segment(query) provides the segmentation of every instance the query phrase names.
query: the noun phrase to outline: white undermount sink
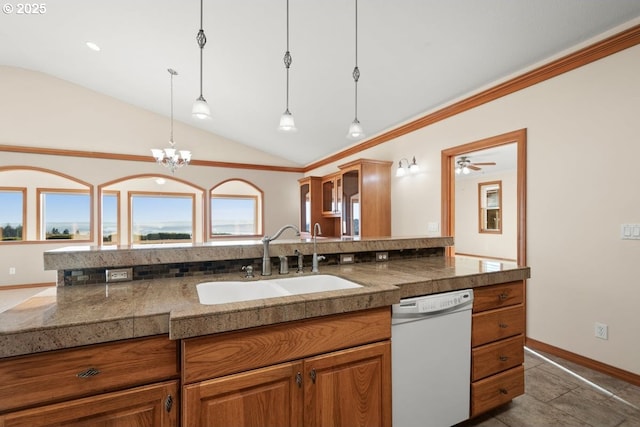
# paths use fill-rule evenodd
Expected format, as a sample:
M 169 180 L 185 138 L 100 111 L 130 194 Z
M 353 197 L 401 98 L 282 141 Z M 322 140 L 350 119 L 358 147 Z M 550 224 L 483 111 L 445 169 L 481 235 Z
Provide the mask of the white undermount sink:
M 362 286 L 339 277 L 328 275 L 313 275 L 311 276 L 304 276 L 245 282 L 241 281 L 221 281 L 201 283 L 196 286 L 200 303 L 207 305 L 219 304 L 294 295 L 357 288 Z

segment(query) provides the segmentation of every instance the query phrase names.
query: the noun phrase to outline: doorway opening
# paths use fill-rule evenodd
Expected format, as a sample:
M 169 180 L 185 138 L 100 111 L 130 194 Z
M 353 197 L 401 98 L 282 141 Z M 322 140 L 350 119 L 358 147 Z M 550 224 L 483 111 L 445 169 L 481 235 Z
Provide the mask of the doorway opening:
M 441 214 L 443 235 L 455 237 L 456 231 L 456 189 L 455 185 L 456 161 L 458 157 L 482 150 L 515 144 L 516 150 L 516 240 L 517 254 L 516 258 L 517 264 L 522 266 L 526 265 L 526 128 L 515 131 L 450 148 L 442 151 L 441 156 L 442 210 Z M 447 256 L 455 255 L 455 246 L 447 249 Z

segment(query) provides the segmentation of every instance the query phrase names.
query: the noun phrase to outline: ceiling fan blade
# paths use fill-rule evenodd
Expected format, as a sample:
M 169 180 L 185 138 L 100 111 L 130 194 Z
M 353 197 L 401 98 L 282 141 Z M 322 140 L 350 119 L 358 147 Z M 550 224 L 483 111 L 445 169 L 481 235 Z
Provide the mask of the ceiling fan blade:
M 497 164 L 494 162 L 483 162 L 477 163 L 475 162 L 471 164 L 476 165 L 482 165 L 487 166 L 491 165 L 492 166 Z
M 468 165 L 467 167 L 472 170 L 477 171 L 481 170 L 481 168 L 473 165 Z

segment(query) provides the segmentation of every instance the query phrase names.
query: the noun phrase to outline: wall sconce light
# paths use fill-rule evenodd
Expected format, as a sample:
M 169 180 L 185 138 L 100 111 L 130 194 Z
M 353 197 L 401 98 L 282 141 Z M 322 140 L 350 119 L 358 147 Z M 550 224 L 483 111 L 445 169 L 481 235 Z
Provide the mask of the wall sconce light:
M 417 173 L 419 170 L 419 166 L 417 165 L 415 156 L 414 155 L 411 164 L 407 158 L 402 158 L 399 162 L 398 168 L 396 171 L 396 177 L 400 177 L 405 175 L 406 174 L 406 170 L 407 168 L 410 173 Z M 403 165 L 403 161 L 405 165 L 404 167 Z

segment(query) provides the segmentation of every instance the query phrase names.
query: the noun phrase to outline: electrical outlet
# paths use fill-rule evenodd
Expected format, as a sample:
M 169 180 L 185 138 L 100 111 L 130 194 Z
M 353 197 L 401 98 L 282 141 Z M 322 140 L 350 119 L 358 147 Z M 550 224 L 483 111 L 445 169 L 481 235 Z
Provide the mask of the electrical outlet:
M 376 252 L 376 261 L 378 262 L 387 261 L 388 259 L 388 252 Z
M 132 279 L 132 268 L 126 268 L 124 269 L 109 269 L 105 271 L 106 278 L 106 282 L 110 282 L 131 281 Z
M 340 264 L 350 264 L 354 263 L 354 254 L 340 254 Z
M 595 325 L 595 337 L 605 340 L 609 339 L 608 338 L 608 325 L 602 323 L 596 322 Z
M 16 268 L 14 267 L 9 267 L 9 275 L 15 275 L 16 273 Z

